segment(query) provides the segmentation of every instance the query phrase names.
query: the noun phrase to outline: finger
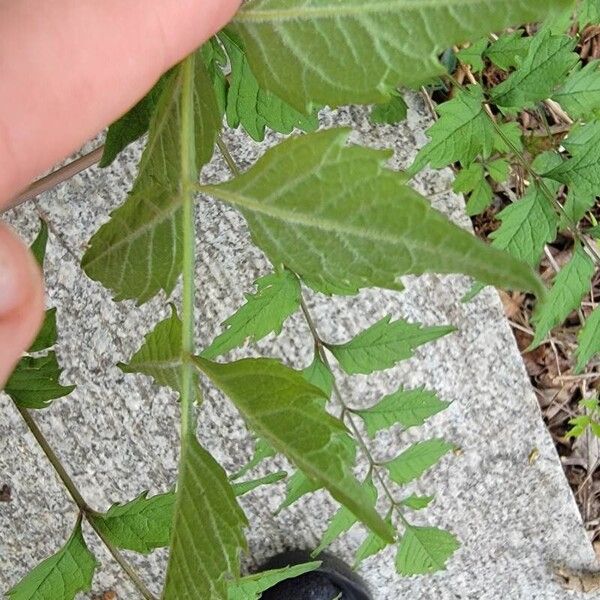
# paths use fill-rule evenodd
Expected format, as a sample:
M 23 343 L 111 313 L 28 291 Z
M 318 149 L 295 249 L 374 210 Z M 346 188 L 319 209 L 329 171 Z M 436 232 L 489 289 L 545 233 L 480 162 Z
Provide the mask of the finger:
M 28 249 L 7 226 L 0 224 L 0 390 L 24 351 L 30 347 L 41 324 L 43 318 L 44 296 L 40 269 Z
M 186 56 L 229 20 L 239 5 L 240 0 L 100 0 L 0 0 L 0 157 L 0 206 L 41 172 L 74 150 L 133 105 L 168 68 Z

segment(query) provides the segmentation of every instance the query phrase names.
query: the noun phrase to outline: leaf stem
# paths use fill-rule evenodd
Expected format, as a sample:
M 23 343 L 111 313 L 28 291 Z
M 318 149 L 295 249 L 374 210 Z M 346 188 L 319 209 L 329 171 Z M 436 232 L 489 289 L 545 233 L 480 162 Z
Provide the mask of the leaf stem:
M 241 171 L 228 149 L 225 143 L 220 135 L 217 138 L 217 145 L 227 165 L 231 172 L 235 176 L 239 176 L 241 173 Z
M 79 518 L 84 517 L 104 544 L 115 560 L 127 575 L 145 600 L 157 600 L 122 554 L 105 536 L 98 528 L 93 518 L 97 513 L 87 503 L 84 499 L 47 440 L 28 410 L 14 403 L 25 423 L 49 461 L 81 513 Z

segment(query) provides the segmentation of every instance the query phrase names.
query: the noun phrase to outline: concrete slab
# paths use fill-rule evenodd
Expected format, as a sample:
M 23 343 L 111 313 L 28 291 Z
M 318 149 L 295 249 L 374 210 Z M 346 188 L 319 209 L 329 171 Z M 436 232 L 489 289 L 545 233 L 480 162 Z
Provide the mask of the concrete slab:
M 470 284 L 465 278 L 428 276 L 408 279 L 404 294 L 368 290 L 356 297 L 333 300 L 313 294 L 309 301 L 324 337 L 342 341 L 387 314 L 431 324 L 453 323 L 459 332 L 421 349 L 415 358 L 379 376 L 343 378 L 339 384 L 355 405 L 367 406 L 402 383 L 408 386 L 426 385 L 454 404 L 422 430 L 410 434 L 384 433 L 377 440 L 376 455 L 390 458 L 412 440 L 427 434 L 443 436 L 462 447 L 462 455 L 448 458 L 415 489 L 436 493 L 435 505 L 418 517 L 418 522 L 446 527 L 457 533 L 463 544 L 446 571 L 427 578 L 402 579 L 394 572 L 392 548 L 364 563 L 361 573 L 372 586 L 376 599 L 557 600 L 576 597 L 562 590 L 552 576 L 552 564 L 592 567 L 595 560 L 555 450 L 544 424 L 497 294 L 487 289 L 472 304 L 462 305 L 459 300 Z M 45 215 L 52 228 L 47 267 L 49 305 L 58 307 L 61 336 L 58 348 L 67 381 L 78 384 L 77 392 L 35 416 L 89 502 L 99 509 L 135 497 L 141 490 L 164 491 L 176 481 L 178 408 L 170 392 L 154 388 L 142 377 L 123 375 L 114 364 L 131 356 L 153 324 L 168 313 L 162 297 L 138 309 L 131 302 L 113 304 L 108 293 L 85 276 L 77 264 L 86 242 L 115 205 L 121 203 L 133 180 L 140 147 L 134 147 L 108 170 L 92 169 L 40 198 L 39 202 L 11 212 L 8 220 L 29 239 L 37 229 L 37 213 Z M 0 504 L 0 589 L 5 590 L 64 541 L 77 514 L 8 399 L 0 395 L 0 483 L 12 487 L 13 502 Z M 200 345 L 208 342 L 219 329 L 219 323 L 239 305 L 255 278 L 269 269 L 263 255 L 251 246 L 243 221 L 235 211 L 204 198 L 200 204 L 198 227 L 200 246 L 197 272 Z M 293 546 L 314 546 L 335 506 L 323 492 L 309 496 L 278 516 L 271 515 L 285 493 L 282 485 L 253 493 L 242 501 L 251 522 L 249 569 L 273 553 Z M 369 125 L 365 109 L 346 109 L 322 116 L 324 125 L 353 124 L 356 140 L 376 146 L 395 148 L 394 166 L 406 166 L 424 137 L 428 116 L 418 96 L 412 98 L 409 122 L 397 127 Z M 250 456 L 253 447 L 236 411 L 217 393 L 209 389 L 198 428 L 202 441 L 228 469 L 236 469 Z M 297 316 L 290 320 L 280 338 L 259 343 L 260 350 L 302 368 L 310 361 L 311 342 L 303 321 Z M 468 228 L 462 200 L 451 192 L 451 172 L 421 175 L 417 185 L 441 209 Z M 91 596 L 113 589 L 120 599 L 138 597 L 102 547 L 97 549 L 101 563 Z M 149 557 L 130 556 L 154 590 L 159 591 L 167 553 L 160 551 Z M 241 166 L 248 166 L 276 137 L 259 146 L 235 131 L 226 137 Z M 363 535 L 359 527 L 332 547 L 342 558 L 349 558 Z M 218 155 L 206 171 L 207 180 L 221 180 L 229 176 Z M 232 354 L 237 357 L 256 353 L 252 347 Z M 536 448 L 540 457 L 531 465 L 527 457 Z

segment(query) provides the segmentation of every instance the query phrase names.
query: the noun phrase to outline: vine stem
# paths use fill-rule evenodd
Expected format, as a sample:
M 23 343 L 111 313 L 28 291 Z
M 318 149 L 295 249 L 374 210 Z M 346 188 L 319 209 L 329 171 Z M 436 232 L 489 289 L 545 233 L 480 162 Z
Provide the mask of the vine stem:
M 106 547 L 115 560 L 126 574 L 145 600 L 157 600 L 119 550 L 111 543 L 97 526 L 93 519 L 98 513 L 92 509 L 84 499 L 73 481 L 66 471 L 60 460 L 28 410 L 14 403 L 17 409 L 27 426 L 73 500 L 80 512 L 80 518 L 83 516 Z
M 380 466 L 371 454 L 370 450 L 352 416 L 352 410 L 345 401 L 334 376 L 332 386 L 333 392 L 342 409 L 342 419 L 346 420 L 362 451 L 369 464 L 369 472 L 374 473 L 390 502 L 392 507 L 397 513 L 405 527 L 411 527 L 400 509 L 400 505 L 389 488 L 380 470 Z M 331 367 L 325 350 L 326 346 L 319 334 L 314 320 L 304 299 L 301 297 L 300 304 L 303 315 L 314 341 L 315 350 L 331 373 Z M 237 176 L 242 173 L 222 138 L 218 136 L 217 144 L 224 159 L 233 175 Z

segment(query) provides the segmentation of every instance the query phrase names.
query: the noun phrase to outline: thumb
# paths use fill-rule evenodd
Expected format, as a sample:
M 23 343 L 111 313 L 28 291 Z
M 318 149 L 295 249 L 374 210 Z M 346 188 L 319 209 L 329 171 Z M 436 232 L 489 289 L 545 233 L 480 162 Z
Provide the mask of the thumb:
M 0 224 L 0 388 L 3 387 L 23 352 L 27 350 L 34 340 L 43 318 L 44 296 L 41 273 L 35 260 L 29 250 L 6 225 Z

